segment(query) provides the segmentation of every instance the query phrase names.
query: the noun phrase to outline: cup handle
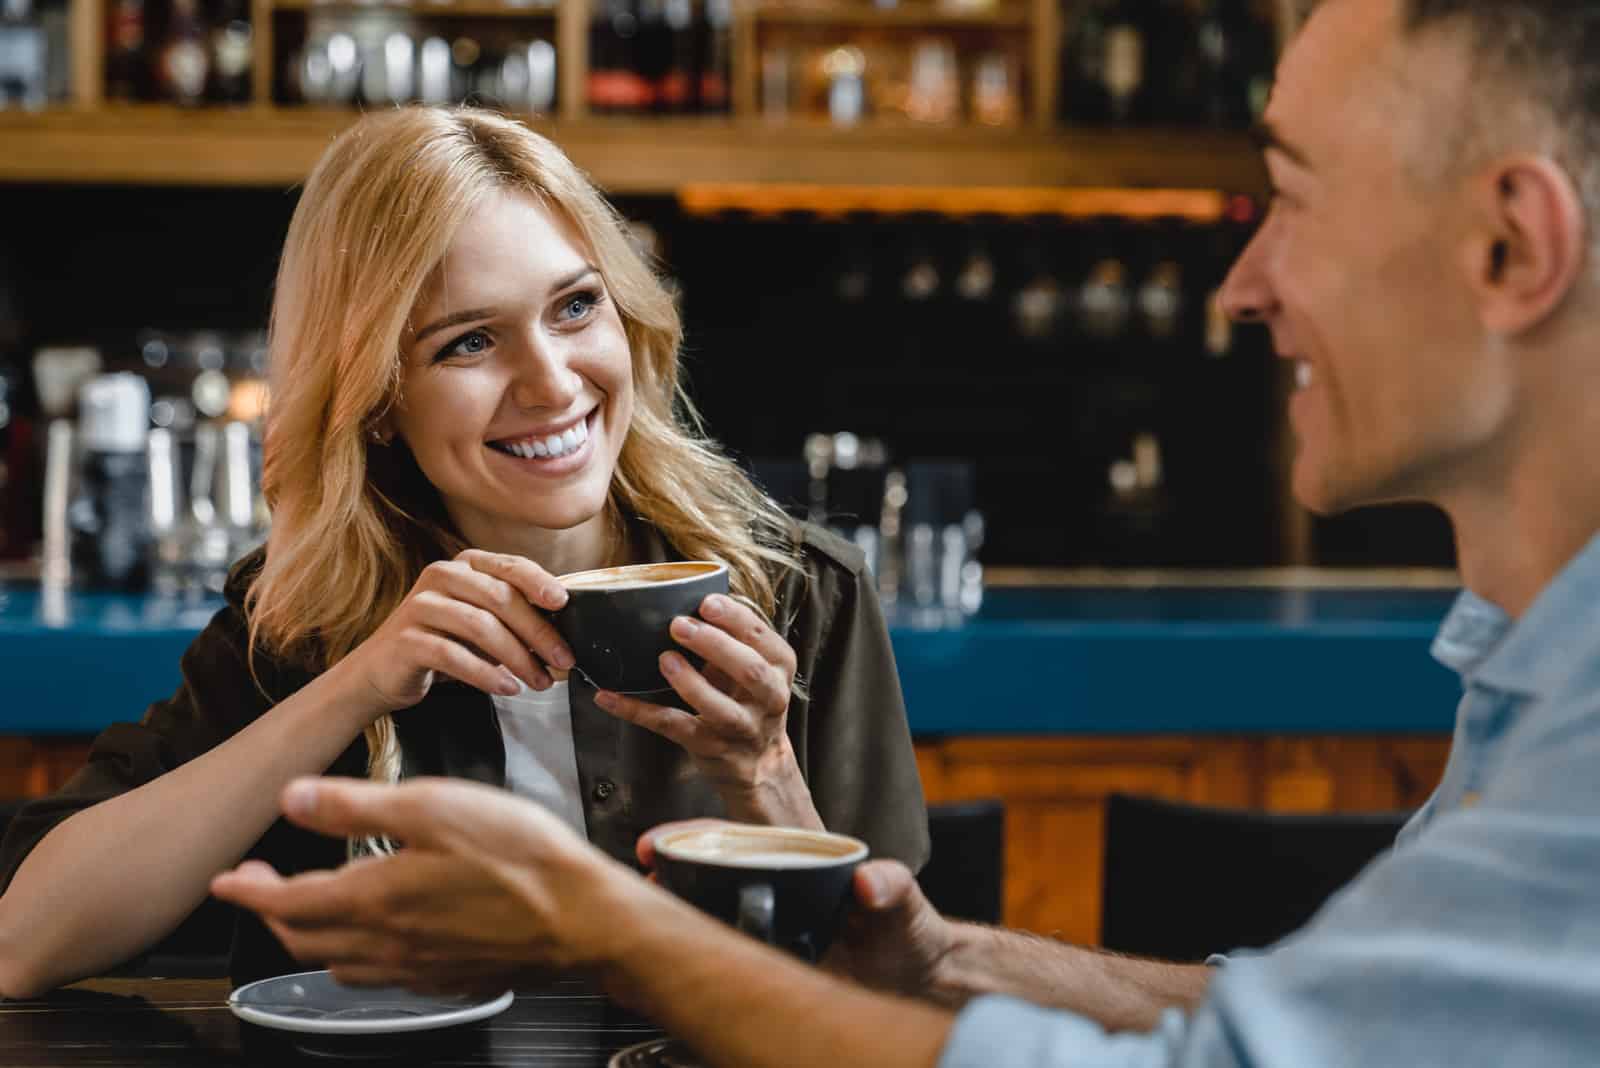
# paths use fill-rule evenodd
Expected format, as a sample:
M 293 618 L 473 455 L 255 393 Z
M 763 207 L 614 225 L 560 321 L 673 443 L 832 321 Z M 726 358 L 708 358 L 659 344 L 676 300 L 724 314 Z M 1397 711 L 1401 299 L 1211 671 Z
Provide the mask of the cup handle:
M 738 930 L 769 944 L 774 942 L 774 913 L 775 909 L 773 888 L 766 884 L 753 884 L 741 888 L 739 895 L 738 920 L 737 925 Z

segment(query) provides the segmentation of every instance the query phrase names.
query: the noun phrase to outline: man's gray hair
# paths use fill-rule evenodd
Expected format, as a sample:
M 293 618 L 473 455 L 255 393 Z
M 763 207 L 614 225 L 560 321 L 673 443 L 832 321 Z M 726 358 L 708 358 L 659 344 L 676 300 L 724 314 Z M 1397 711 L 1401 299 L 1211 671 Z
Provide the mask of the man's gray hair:
M 1530 118 L 1554 137 L 1550 149 L 1571 174 L 1583 198 L 1595 263 L 1591 272 L 1600 279 L 1600 0 L 1396 0 L 1402 33 L 1413 36 L 1431 33 L 1458 33 L 1469 52 L 1473 100 L 1463 101 L 1459 127 L 1447 133 L 1435 126 L 1433 137 L 1448 139 L 1426 168 L 1437 173 L 1484 162 L 1484 156 L 1515 147 L 1514 137 L 1526 130 Z M 1299 25 L 1330 0 L 1285 0 L 1288 15 Z

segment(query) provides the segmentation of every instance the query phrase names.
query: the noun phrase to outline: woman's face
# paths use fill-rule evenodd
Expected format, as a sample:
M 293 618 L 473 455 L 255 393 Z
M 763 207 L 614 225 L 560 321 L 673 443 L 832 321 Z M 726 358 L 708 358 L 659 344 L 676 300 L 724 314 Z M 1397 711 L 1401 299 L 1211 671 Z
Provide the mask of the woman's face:
M 619 315 L 586 248 L 571 225 L 526 193 L 500 190 L 468 217 L 414 308 L 401 346 L 403 365 L 400 401 L 392 416 L 392 428 L 410 447 L 423 473 L 436 488 L 459 532 L 474 546 L 499 551 L 524 551 L 540 542 L 536 528 L 561 532 L 589 524 L 598 535 L 612 475 L 631 419 L 633 399 L 630 347 Z

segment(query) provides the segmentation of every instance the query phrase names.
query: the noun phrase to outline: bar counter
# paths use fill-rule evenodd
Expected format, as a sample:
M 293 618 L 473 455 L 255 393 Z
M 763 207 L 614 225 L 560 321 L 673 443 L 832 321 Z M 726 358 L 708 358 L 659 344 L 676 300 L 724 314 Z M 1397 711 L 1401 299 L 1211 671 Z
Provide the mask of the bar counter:
M 990 589 L 979 614 L 964 620 L 907 611 L 891 612 L 892 637 L 913 731 L 918 737 L 1038 734 L 1429 734 L 1449 731 L 1459 691 L 1455 678 L 1427 655 L 1431 638 L 1454 593 L 1446 588 L 1317 589 L 1264 586 L 1162 588 L 1038 587 Z M 0 734 L 36 736 L 92 733 L 115 721 L 137 719 L 150 702 L 173 692 L 183 650 L 216 609 L 216 602 L 72 591 L 47 596 L 35 582 L 0 582 Z

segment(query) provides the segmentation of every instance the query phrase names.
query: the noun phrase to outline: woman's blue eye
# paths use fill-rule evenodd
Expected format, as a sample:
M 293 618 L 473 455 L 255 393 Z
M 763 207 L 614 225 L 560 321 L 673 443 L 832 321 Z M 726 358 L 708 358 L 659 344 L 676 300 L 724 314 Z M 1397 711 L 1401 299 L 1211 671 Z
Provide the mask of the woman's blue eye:
M 586 292 L 573 295 L 566 299 L 561 309 L 562 317 L 571 320 L 580 319 L 587 315 L 599 301 L 598 294 Z
M 476 355 L 486 350 L 489 344 L 489 336 L 483 330 L 474 330 L 453 340 L 438 352 L 435 360 L 442 360 L 455 357 Z

